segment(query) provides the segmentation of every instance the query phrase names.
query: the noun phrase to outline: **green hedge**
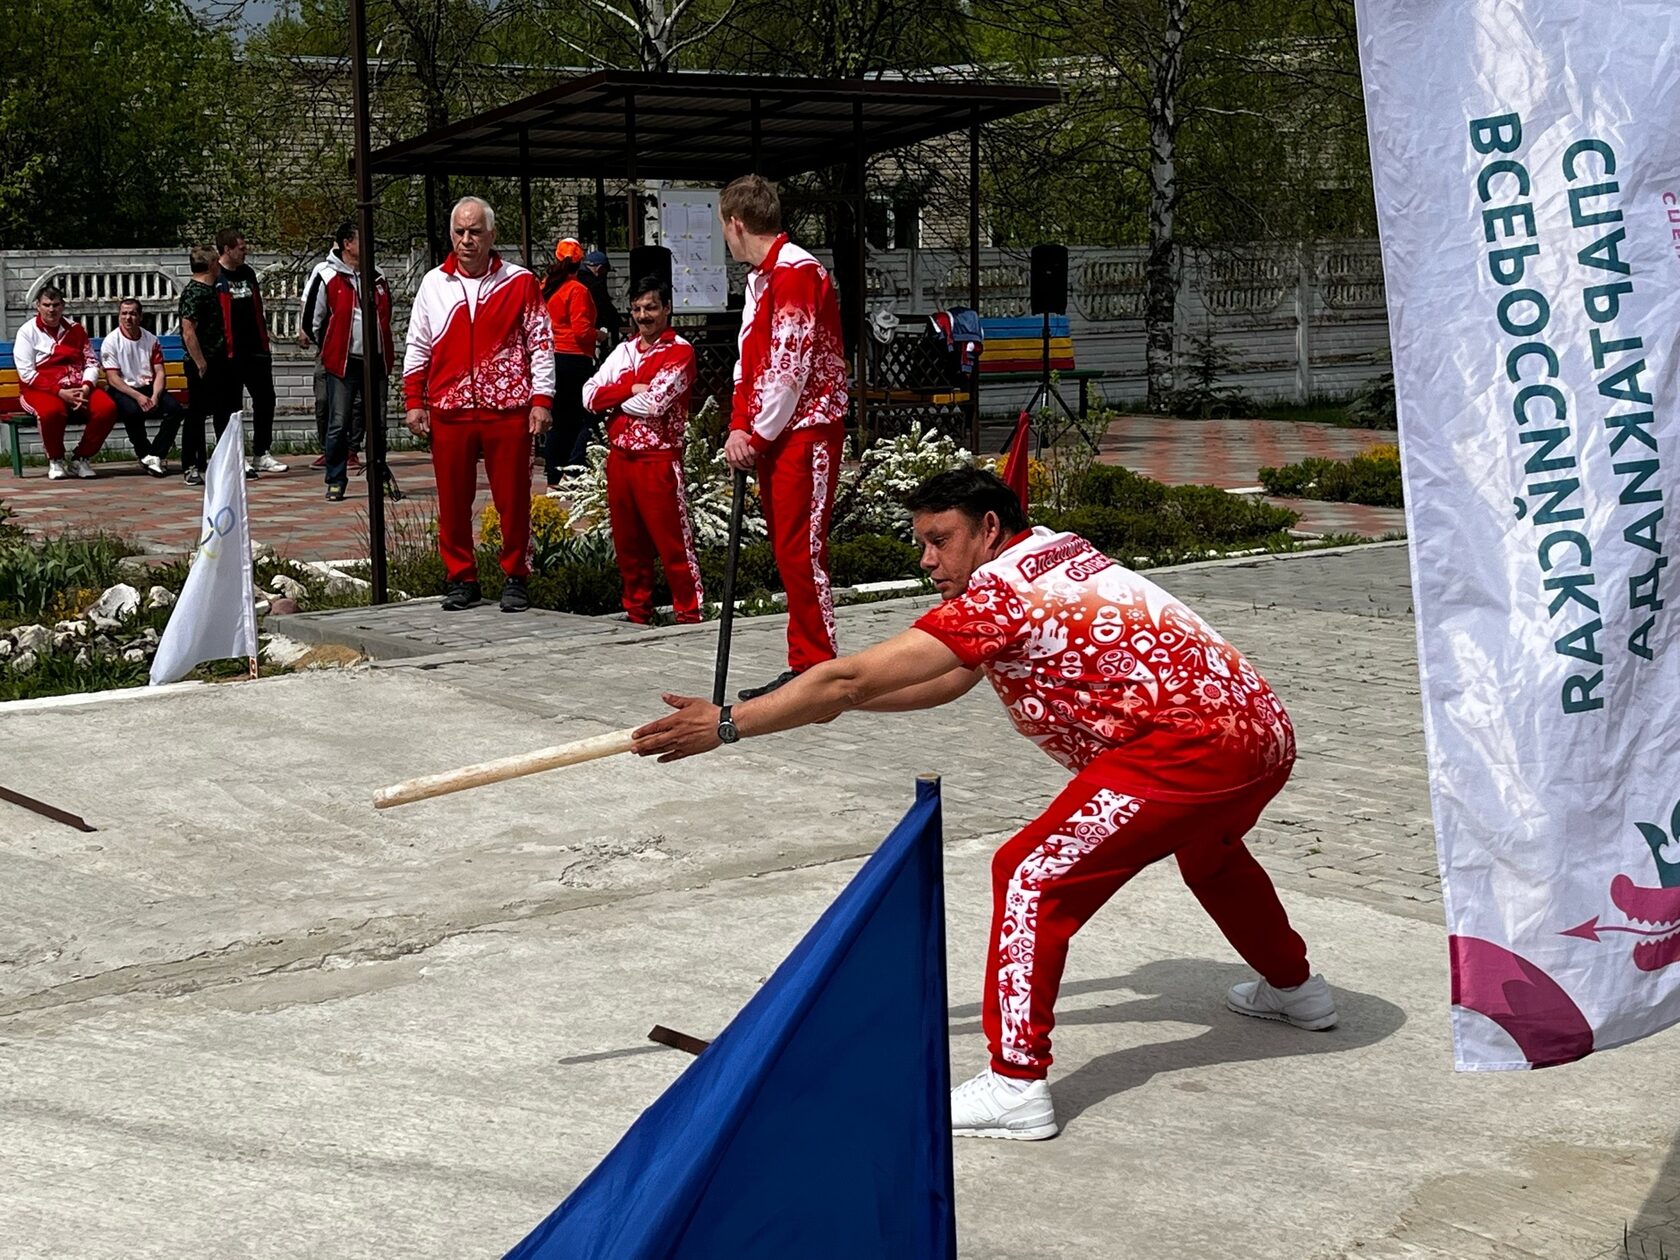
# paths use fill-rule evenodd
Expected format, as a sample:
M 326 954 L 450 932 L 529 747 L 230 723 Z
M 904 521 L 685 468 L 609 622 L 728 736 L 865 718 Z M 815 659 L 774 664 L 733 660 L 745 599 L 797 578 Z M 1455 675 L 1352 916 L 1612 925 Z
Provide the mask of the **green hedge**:
M 1167 486 L 1122 468 L 1095 466 L 1083 475 L 1072 491 L 1081 506 L 1066 512 L 1041 516 L 1036 523 L 1079 534 L 1124 564 L 1144 556 L 1160 563 L 1218 548 L 1263 545 L 1291 528 L 1299 518 L 1297 513 L 1229 493 L 1214 486 Z
M 1294 497 L 1396 508 L 1404 506 L 1400 463 L 1391 448 L 1380 448 L 1343 461 L 1316 457 L 1281 467 L 1264 467 L 1259 470 L 1260 481 L 1268 493 L 1282 497 Z

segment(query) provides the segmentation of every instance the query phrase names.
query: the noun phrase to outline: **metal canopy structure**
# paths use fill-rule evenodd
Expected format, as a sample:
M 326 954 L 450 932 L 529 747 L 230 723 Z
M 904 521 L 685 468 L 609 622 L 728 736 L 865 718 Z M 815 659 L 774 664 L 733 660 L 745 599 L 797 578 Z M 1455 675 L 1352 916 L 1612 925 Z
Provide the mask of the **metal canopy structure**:
M 639 179 L 722 185 L 747 172 L 779 179 L 836 166 L 846 171 L 845 191 L 832 200 L 850 204 L 855 226 L 855 256 L 836 262 L 845 296 L 845 267 L 857 291 L 850 300 L 855 352 L 853 382 L 859 428 L 869 431 L 871 410 L 894 402 L 869 390 L 866 284 L 867 160 L 878 154 L 949 134 L 968 133 L 968 287 L 970 308 L 979 307 L 979 204 L 980 132 L 984 124 L 1060 102 L 1059 88 L 995 83 L 917 82 L 890 79 L 842 80 L 674 72 L 662 73 L 607 70 L 569 78 L 546 91 L 374 151 L 367 157 L 366 175 L 518 177 L 520 183 L 521 239 L 526 266 L 537 264 L 532 238 L 532 179 L 594 179 L 599 222 L 605 222 L 605 179 L 625 182 L 630 246 L 642 244 L 635 195 Z M 965 397 L 972 447 L 979 437 L 978 371 Z M 428 237 L 437 240 L 436 225 L 429 222 Z M 429 220 L 435 198 L 426 196 Z
M 735 75 L 601 71 L 565 81 L 546 91 L 373 152 L 372 171 L 393 174 L 467 174 L 553 178 L 649 179 L 723 182 L 752 170 L 776 180 L 824 167 L 852 164 L 863 158 L 1059 102 L 1062 94 L 1054 87 L 885 80 L 831 80 Z

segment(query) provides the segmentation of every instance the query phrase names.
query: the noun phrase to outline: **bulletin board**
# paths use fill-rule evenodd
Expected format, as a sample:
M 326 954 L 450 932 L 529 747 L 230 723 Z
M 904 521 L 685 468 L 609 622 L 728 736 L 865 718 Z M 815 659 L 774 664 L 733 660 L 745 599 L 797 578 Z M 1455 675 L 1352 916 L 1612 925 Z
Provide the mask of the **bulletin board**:
M 714 189 L 694 190 L 661 190 L 659 197 L 660 244 L 671 251 L 673 303 L 676 312 L 721 312 L 728 309 L 728 255 L 718 217 L 719 191 Z

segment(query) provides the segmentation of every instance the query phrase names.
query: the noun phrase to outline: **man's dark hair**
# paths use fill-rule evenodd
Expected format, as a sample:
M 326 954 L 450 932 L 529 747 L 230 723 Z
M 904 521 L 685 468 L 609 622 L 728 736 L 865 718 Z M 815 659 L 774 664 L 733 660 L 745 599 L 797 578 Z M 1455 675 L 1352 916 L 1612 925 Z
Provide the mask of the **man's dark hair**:
M 218 254 L 224 253 L 231 247 L 244 238 L 243 232 L 236 228 L 228 227 L 218 230 L 215 239 L 215 244 Z
M 664 307 L 670 307 L 673 303 L 671 287 L 658 277 L 649 275 L 642 278 L 633 285 L 628 296 L 632 303 L 647 293 L 656 293 Z
M 47 284 L 40 289 L 36 296 L 37 303 L 43 299 L 64 301 L 64 293 L 59 287 L 53 284 Z
M 335 247 L 341 250 L 346 243 L 358 235 L 358 226 L 354 221 L 346 220 L 339 224 L 334 233 L 334 241 Z
M 1028 528 L 1028 523 L 1019 499 L 1006 483 L 992 473 L 970 466 L 951 469 L 928 477 L 907 496 L 904 506 L 913 513 L 960 510 L 978 526 L 989 512 L 996 514 L 1007 538 Z

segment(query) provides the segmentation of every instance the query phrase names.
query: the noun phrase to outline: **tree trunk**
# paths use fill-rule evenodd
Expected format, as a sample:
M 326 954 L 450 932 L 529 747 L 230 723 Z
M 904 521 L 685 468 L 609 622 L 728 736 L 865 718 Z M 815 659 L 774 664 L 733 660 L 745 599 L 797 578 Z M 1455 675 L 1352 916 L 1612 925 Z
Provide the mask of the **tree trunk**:
M 1156 58 L 1152 58 L 1147 116 L 1150 151 L 1149 238 L 1145 274 L 1146 371 L 1148 408 L 1156 412 L 1166 411 L 1174 385 L 1174 332 L 1177 291 L 1177 276 L 1174 221 L 1178 196 L 1176 165 L 1177 95 L 1184 76 L 1183 42 L 1189 0 L 1166 0 L 1166 24 Z

